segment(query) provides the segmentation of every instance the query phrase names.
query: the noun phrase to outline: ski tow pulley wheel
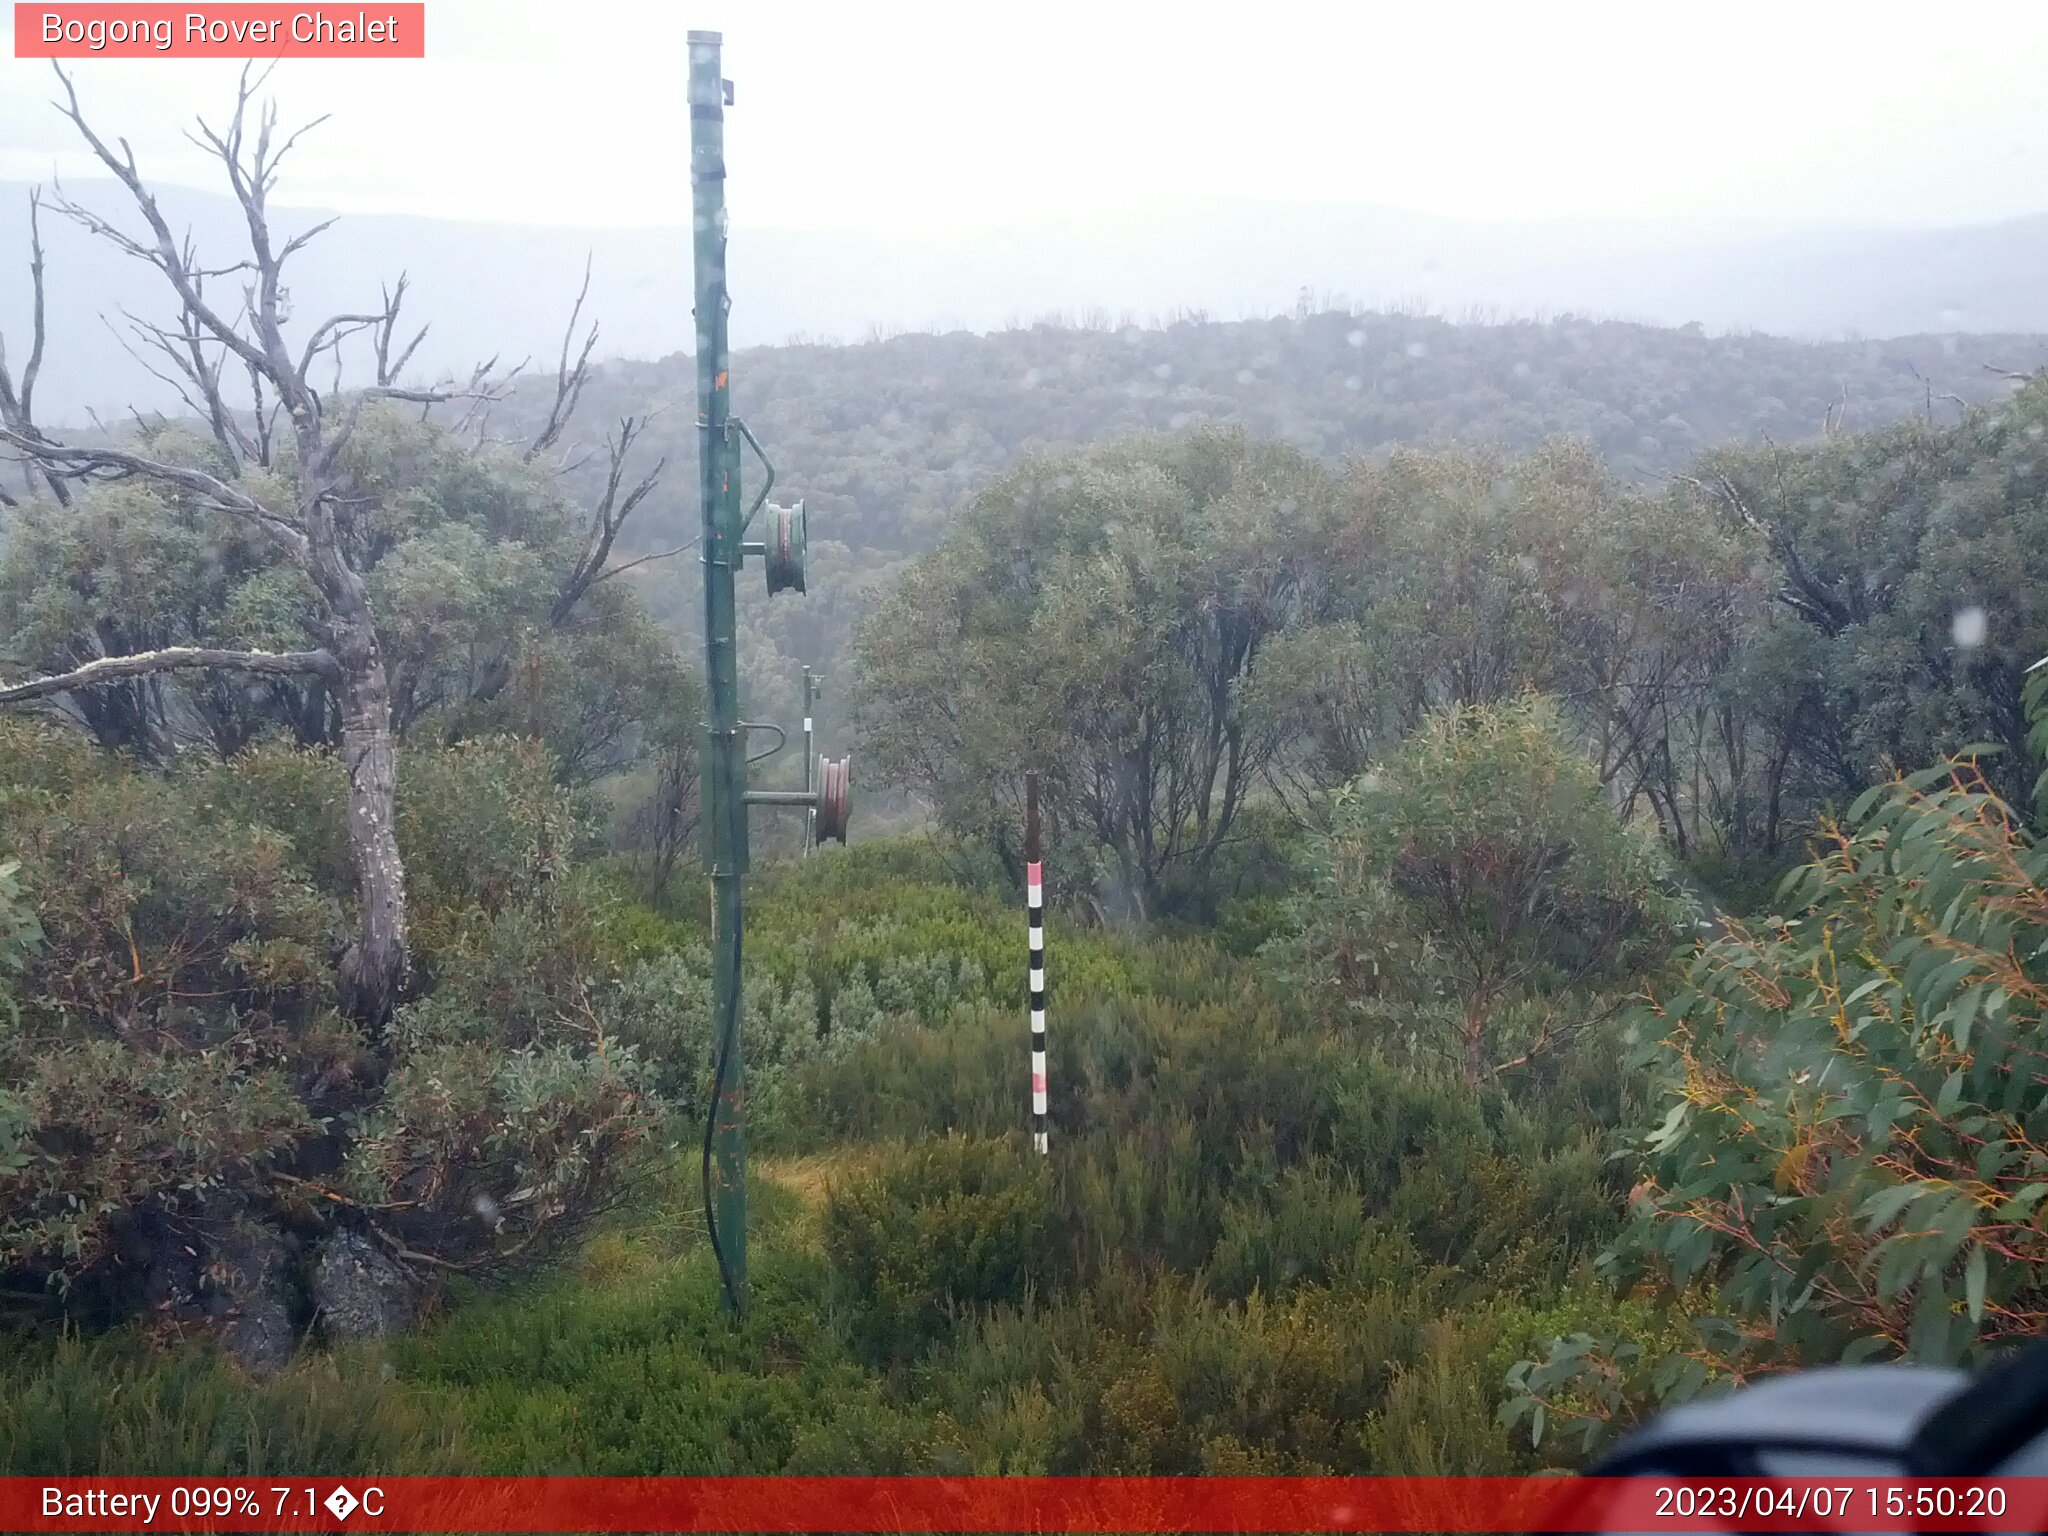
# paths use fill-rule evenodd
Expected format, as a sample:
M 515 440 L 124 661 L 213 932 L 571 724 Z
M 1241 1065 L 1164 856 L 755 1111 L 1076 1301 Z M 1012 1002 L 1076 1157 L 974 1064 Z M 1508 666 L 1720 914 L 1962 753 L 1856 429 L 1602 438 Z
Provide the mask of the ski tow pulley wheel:
M 803 503 L 799 500 L 791 507 L 770 507 L 770 523 L 766 532 L 764 557 L 767 591 L 771 596 L 785 590 L 792 590 L 800 594 L 805 592 L 806 518 Z
M 836 759 L 824 758 L 820 760 L 820 780 L 815 822 L 817 844 L 821 845 L 831 839 L 846 844 L 850 793 L 850 756 Z

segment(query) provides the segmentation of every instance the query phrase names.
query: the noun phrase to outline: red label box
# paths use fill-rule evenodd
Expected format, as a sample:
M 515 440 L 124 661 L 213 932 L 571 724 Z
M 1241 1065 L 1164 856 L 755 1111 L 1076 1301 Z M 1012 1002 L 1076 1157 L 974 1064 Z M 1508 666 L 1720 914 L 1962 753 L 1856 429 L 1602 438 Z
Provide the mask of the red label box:
M 203 4 L 19 3 L 14 4 L 14 53 L 17 58 L 423 58 L 425 54 L 424 2 L 326 6 L 259 3 Z

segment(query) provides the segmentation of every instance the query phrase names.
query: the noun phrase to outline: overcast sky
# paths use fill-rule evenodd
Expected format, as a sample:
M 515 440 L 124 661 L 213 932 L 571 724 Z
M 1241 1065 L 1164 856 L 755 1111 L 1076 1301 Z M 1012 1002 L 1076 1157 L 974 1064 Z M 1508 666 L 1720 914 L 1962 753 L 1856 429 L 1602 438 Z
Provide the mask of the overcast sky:
M 728 122 L 734 215 L 760 226 L 824 229 L 992 228 L 1217 197 L 1374 203 L 1475 219 L 1590 217 L 1928 224 L 1990 220 L 2048 210 L 2048 6 L 2040 3 L 1660 4 L 1458 4 L 1437 0 L 1205 3 L 696 0 L 428 0 L 425 61 L 290 61 L 272 79 L 286 117 L 334 116 L 299 152 L 279 199 L 293 204 L 555 225 L 676 225 L 685 221 L 684 31 L 720 29 L 738 99 Z M 196 113 L 218 111 L 235 66 L 176 59 L 84 61 L 77 67 L 86 106 L 104 128 L 131 136 L 146 174 L 213 184 L 179 130 Z M 51 109 L 47 62 L 0 60 L 0 179 L 34 179 L 84 166 Z

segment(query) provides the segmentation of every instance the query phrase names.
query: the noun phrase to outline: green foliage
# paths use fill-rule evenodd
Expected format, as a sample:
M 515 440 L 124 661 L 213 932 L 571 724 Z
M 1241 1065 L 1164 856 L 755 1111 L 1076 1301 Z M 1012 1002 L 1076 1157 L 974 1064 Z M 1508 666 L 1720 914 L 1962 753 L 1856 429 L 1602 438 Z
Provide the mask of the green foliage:
M 1660 860 L 1651 844 L 1615 819 L 1593 766 L 1578 755 L 1548 701 L 1534 698 L 1431 715 L 1398 752 L 1333 796 L 1328 827 L 1311 847 L 1309 886 L 1294 904 L 1299 943 L 1275 948 L 1290 975 L 1308 977 L 1384 1035 L 1405 1033 L 1412 1048 L 1458 1060 L 1468 1082 L 1541 1055 L 1602 1017 L 1601 994 L 1613 995 L 1659 961 L 1677 932 L 1683 909 L 1659 892 Z
M 179 676 L 78 701 L 98 756 L 58 731 L 0 720 L 0 1262 L 9 1280 L 132 1311 L 150 1256 L 258 1223 L 314 1237 L 346 1219 L 394 1249 L 494 1272 L 600 1230 L 565 1272 L 498 1292 L 457 1285 L 458 1310 L 412 1337 L 249 1384 L 200 1349 L 151 1350 L 139 1334 L 34 1343 L 0 1369 L 0 1459 L 9 1469 L 255 1472 L 285 1464 L 523 1472 L 1523 1472 L 1663 1399 L 1779 1364 L 1875 1351 L 1954 1360 L 2041 1325 L 2038 1156 L 2025 1067 L 2044 991 L 2041 851 L 2020 825 L 2021 668 L 2042 651 L 2040 387 L 1961 423 L 1707 458 L 1667 496 L 1631 490 L 1622 473 L 1696 448 L 1688 419 L 1623 448 L 1610 410 L 1583 421 L 1598 443 L 1535 442 L 1557 399 L 1501 419 L 1523 451 L 1407 451 L 1329 471 L 1309 455 L 1401 435 L 1400 398 L 1437 366 L 1400 350 L 1374 362 L 1372 398 L 1280 443 L 1217 427 L 1059 454 L 961 428 L 930 463 L 826 471 L 819 510 L 889 507 L 861 652 L 870 758 L 971 839 L 905 838 L 762 869 L 750 892 L 745 1026 L 756 1201 L 755 1312 L 729 1327 L 689 1220 L 711 1045 L 703 912 L 641 906 L 629 886 L 669 897 L 691 823 L 691 685 L 627 573 L 564 605 L 588 530 L 557 486 L 519 460 L 374 411 L 350 449 L 347 539 L 376 602 L 403 737 L 398 830 L 414 891 L 415 991 L 375 1039 L 335 1016 L 332 969 L 355 899 L 325 685 Z M 21 512 L 0 551 L 0 623 L 10 675 L 151 644 L 312 644 L 310 596 L 247 532 L 131 484 Z M 1917 780 L 1866 807 L 1785 890 L 1786 917 L 1732 928 L 1659 1003 L 1649 1064 L 1670 1087 L 1628 1230 L 1608 1136 L 1644 1111 L 1595 1024 L 1656 969 L 1680 918 L 1647 823 L 1731 906 L 1761 907 L 1760 874 L 1862 786 L 1981 734 L 2011 749 L 1979 780 Z M 1018 775 L 1044 770 L 1053 832 L 1053 1156 L 1025 1150 Z M 853 595 L 803 621 L 749 621 L 750 671 L 785 647 L 823 658 L 867 598 Z M 1238 333 L 1308 365 L 1361 350 L 1316 317 Z M 1143 940 L 1077 925 L 1091 910 L 1179 920 Z M 830 440 L 817 391 L 790 389 L 772 407 Z M 941 533 L 936 489 L 973 474 L 975 501 Z M 1058 336 L 1097 393 L 1122 362 Z M 1603 1245 L 1640 1290 L 1612 1296 L 1588 1268 Z M 214 464 L 208 444 L 166 428 L 154 452 Z M 829 1170 L 810 1206 L 779 1151 Z M 1954 639 L 1964 601 L 1986 610 L 1986 643 Z M 819 587 L 856 549 L 818 541 Z M 1331 1028 L 1330 995 L 1368 1028 Z
M 627 587 L 606 581 L 565 602 L 572 575 L 586 552 L 587 520 L 551 478 L 507 448 L 475 449 L 438 425 L 375 406 L 364 413 L 343 455 L 350 490 L 343 532 L 352 564 L 364 575 L 392 688 L 394 729 L 422 746 L 511 731 L 543 742 L 566 780 L 589 783 L 666 744 L 694 711 L 694 686 L 669 639 Z M 102 655 L 188 644 L 294 650 L 323 643 L 311 587 L 250 525 L 138 482 L 81 489 L 72 507 L 32 501 L 13 516 L 0 556 L 0 653 L 10 672 L 60 672 Z M 225 674 L 181 673 L 82 691 L 73 704 L 98 744 L 168 765 L 196 720 L 208 746 L 230 756 L 267 737 L 327 747 L 339 743 L 339 713 L 320 679 L 274 679 L 250 684 Z M 235 478 L 216 446 L 175 425 L 146 436 L 143 450 Z M 258 492 L 273 476 L 253 465 L 243 472 Z
M 1615 1380 L 1654 1365 L 1656 1390 L 1683 1396 L 1710 1381 L 1815 1363 L 1886 1356 L 1969 1364 L 2005 1340 L 2038 1335 L 2048 1316 L 2039 1280 L 2044 1253 L 2040 1201 L 2048 1186 L 2035 1068 L 2048 993 L 2048 857 L 1968 760 L 1924 772 L 1867 794 L 1813 860 L 1786 881 L 1780 904 L 1789 915 L 1731 929 L 1641 1021 L 1653 1038 L 1648 1056 L 1666 1085 L 1662 1120 L 1641 1142 L 1648 1169 L 1633 1201 L 1634 1220 L 1609 1261 L 1622 1276 L 1711 1289 L 1714 1304 L 1690 1347 L 1650 1358 L 1636 1342 L 1581 1336 L 1526 1372 L 1527 1389 L 1590 1392 L 1603 1418 L 1626 1409 Z
M 442 752 L 409 754 L 402 767 L 399 834 L 412 886 L 427 909 L 493 915 L 532 895 L 592 850 L 591 808 L 557 782 L 555 764 L 545 746 L 531 738 L 501 737 L 469 740 Z
M 1270 1295 L 1302 1282 L 1329 1283 L 1363 1244 L 1372 1228 L 1365 1197 L 1354 1181 L 1330 1165 L 1327 1158 L 1317 1157 L 1288 1168 L 1262 1197 L 1235 1203 L 1225 1212 L 1208 1268 L 1210 1288 L 1218 1297 L 1241 1298 L 1258 1291 Z
M 904 1153 L 895 1163 L 830 1193 L 824 1213 L 823 1245 L 856 1313 L 856 1336 L 864 1347 L 883 1357 L 914 1351 L 964 1308 L 1020 1299 L 1055 1283 L 1058 1254 L 1051 1241 L 1055 1212 L 1052 1179 L 1045 1163 L 1015 1137 L 994 1143 L 947 1138 Z
M 1923 412 L 1928 390 L 1981 402 L 2005 387 L 1935 336 L 1826 344 L 1761 336 L 1698 336 L 1651 326 L 1584 319 L 1463 325 L 1417 313 L 1332 310 L 1258 320 L 1130 325 L 1075 319 L 1019 326 L 997 334 L 907 334 L 856 345 L 797 344 L 747 349 L 733 370 L 734 405 L 781 462 L 802 467 L 816 576 L 803 603 L 741 604 L 741 641 L 760 716 L 787 720 L 797 715 L 797 668 L 806 662 L 843 677 L 853 631 L 908 566 L 940 544 L 963 506 L 1026 457 L 1207 422 L 1236 424 L 1332 464 L 1409 444 L 1494 444 L 1522 453 L 1563 435 L 1588 442 L 1628 483 L 1661 484 L 1714 443 L 1794 442 L 1819 435 L 1846 392 L 1860 422 L 1885 423 Z M 688 394 L 688 359 L 615 363 L 591 379 L 582 407 L 592 421 L 642 413 L 648 401 Z M 624 576 L 676 635 L 699 634 L 698 583 L 674 579 L 674 563 L 653 563 Z M 634 554 L 673 549 L 697 532 L 688 499 L 654 498 L 627 530 Z M 659 414 L 649 427 L 648 452 L 666 454 L 673 483 L 694 484 L 694 419 L 684 411 Z M 514 430 L 538 427 L 552 399 L 552 387 L 520 388 L 495 416 Z M 818 712 L 827 742 L 846 728 L 850 698 L 835 687 Z M 565 477 L 587 501 L 602 489 L 602 456 Z M 1988 339 L 1989 355 L 2013 357 L 2028 343 Z M 863 804 L 855 828 L 875 824 Z
M 575 1228 L 607 1200 L 623 1155 L 660 1116 L 640 1057 L 582 1009 L 589 988 L 607 985 L 603 895 L 570 868 L 578 819 L 543 750 L 506 741 L 409 754 L 400 817 L 419 854 L 416 910 L 424 980 L 442 985 L 405 1005 L 385 1039 L 370 1040 L 334 1013 L 333 967 L 353 891 L 340 828 L 340 768 L 331 758 L 274 743 L 224 761 L 191 759 L 169 776 L 78 749 L 75 738 L 22 719 L 0 719 L 0 753 L 13 787 L 0 799 L 0 838 L 19 874 L 0 894 L 0 951 L 16 1006 L 0 1011 L 0 1135 L 10 1175 L 0 1182 L 0 1260 L 21 1282 L 94 1280 L 98 1305 L 132 1307 L 137 1271 L 166 1243 L 205 1249 L 248 1219 L 319 1232 L 336 1208 L 367 1210 L 394 1239 L 454 1262 L 498 1262 Z M 19 899 L 31 903 L 47 941 L 29 947 Z
M 598 901 L 582 944 L 623 958 L 614 977 L 590 985 L 587 1025 L 610 1052 L 632 1049 L 676 1108 L 680 1147 L 558 1272 L 492 1292 L 460 1286 L 452 1314 L 378 1350 L 333 1359 L 340 1398 L 391 1438 L 375 1465 L 512 1473 L 991 1472 L 1523 1471 L 1537 1464 L 1494 1423 L 1498 1382 L 1507 1325 L 1579 1292 L 1590 1255 L 1613 1236 L 1618 1193 L 1601 1159 L 1605 1129 L 1636 1113 L 1599 1053 L 1567 1054 L 1541 1086 L 1475 1092 L 1357 1050 L 1313 1020 L 1280 1009 L 1252 969 L 1196 939 L 1148 942 L 1064 930 L 1054 950 L 1054 1155 L 1042 1159 L 1023 1144 L 1021 913 L 930 839 L 764 872 L 755 902 L 748 1048 L 765 1144 L 809 1148 L 826 1186 L 815 1208 L 772 1156 L 752 1166 L 752 1310 L 740 1328 L 723 1318 L 696 1211 L 695 1126 L 708 1064 L 703 952 L 689 944 L 632 958 L 658 928 Z M 522 1209 L 473 1168 L 504 1162 L 490 1127 L 514 1098 L 507 1072 L 540 1072 L 548 1051 L 507 1049 L 455 973 L 400 1014 L 384 1114 L 407 1129 L 391 1162 L 375 1114 L 359 1122 L 349 1177 L 446 1184 L 451 1231 L 401 1230 L 468 1253 L 459 1203 L 485 1192 L 512 1218 Z M 80 1384 L 65 1465 L 120 1465 L 139 1445 Z M 124 1393 L 167 1403 L 191 1356 L 141 1357 Z M 276 1454 L 216 1435 L 209 1467 Z M 602 1107 L 568 1083 L 547 1093 L 601 1123 Z M 906 1011 L 883 1015 L 881 977 L 904 978 Z M 31 1466 L 55 1430 L 14 1431 Z M 959 991 L 982 946 L 1002 969 Z M 560 1159 L 529 1107 L 537 1164 Z M 941 970 L 956 991 L 916 1001 Z M 473 1167 L 447 1151 L 456 1138 L 477 1146 Z M 441 1438 L 411 1442 L 423 1414 Z M 249 1401 L 225 1374 L 221 1402 Z
M 0 1013 L 8 1024 L 19 1023 L 19 1010 L 13 989 L 14 982 L 44 938 L 39 920 L 22 898 L 18 879 L 19 863 L 11 860 L 0 863 Z M 16 1177 L 28 1166 L 29 1154 L 22 1145 L 30 1125 L 29 1110 L 13 1088 L 0 1088 L 0 1176 Z
M 457 1426 L 421 1392 L 393 1383 L 360 1361 L 309 1357 L 275 1380 L 253 1384 L 223 1357 L 199 1346 L 166 1355 L 127 1335 L 88 1342 L 70 1335 L 48 1344 L 20 1349 L 0 1368 L 0 1474 L 54 1476 L 128 1475 L 147 1467 L 160 1476 L 454 1475 L 474 1470 Z
M 1781 1358 L 1831 1358 L 1855 1348 L 1947 1361 L 1971 1358 L 1980 1344 L 2036 1332 L 2048 1314 L 2035 1290 L 2039 1240 L 2032 1205 L 2048 1187 L 2048 1167 L 2036 1151 L 2031 1061 L 2048 992 L 2038 961 L 2048 940 L 2048 861 L 1970 766 L 1933 770 L 1866 798 L 1858 820 L 1787 884 L 1786 903 L 1800 917 L 1734 935 L 1708 950 L 1659 1014 L 1671 1059 L 1690 1089 L 1648 1143 L 1658 1191 L 1643 1224 L 1681 1282 L 1723 1255 L 1722 1300 L 1737 1317 L 1772 1316 Z M 1747 1207 L 1767 1214 L 1763 1231 L 1724 1216 Z M 1702 1112 L 1722 1104 L 1742 1107 L 1731 1117 Z M 1769 1039 L 1761 1055 L 1743 1044 Z
M 1176 879 L 1202 883 L 1279 737 L 1247 708 L 1255 658 L 1287 621 L 1300 575 L 1293 529 L 1329 497 L 1329 478 L 1296 451 L 1234 431 L 1206 427 L 1176 439 L 1130 441 L 1074 457 L 1034 457 L 984 490 L 860 633 L 858 689 L 865 741 L 884 776 L 928 796 L 949 828 L 990 836 L 1009 859 L 1017 856 L 1023 770 L 1038 768 L 1052 825 L 1080 856 L 1058 867 L 1081 870 L 1090 844 L 1110 860 L 1106 906 L 1143 915 L 1173 904 Z
M 2027 743 L 2032 758 L 2044 765 L 2031 790 L 2036 829 L 2048 830 L 2048 656 L 2044 656 L 2030 667 L 2024 694 L 2024 704 L 2031 724 Z
M 44 935 L 39 919 L 23 898 L 19 876 L 19 860 L 0 861 L 0 985 L 10 989 L 0 993 L 0 1005 L 15 1013 L 15 1001 L 11 990 L 13 978 L 20 975 L 43 942 Z
M 260 1167 L 314 1133 L 314 1111 L 297 1086 L 354 1055 L 355 1043 L 333 1017 L 327 952 L 335 920 L 333 904 L 295 869 L 283 837 L 212 811 L 203 779 L 172 783 L 118 763 L 92 765 L 66 793 L 23 786 L 0 802 L 0 839 L 18 852 L 21 883 L 37 909 L 48 943 L 17 955 L 20 1006 L 0 1016 L 0 1078 L 9 1084 L 16 1170 L 0 1188 L 0 1262 L 73 1276 L 109 1259 L 118 1221 L 161 1205 L 202 1206 L 231 1195 Z M 50 733 L 18 721 L 0 721 L 12 755 L 30 755 Z
M 1332 473 L 1277 446 L 1213 427 L 1025 460 L 986 487 L 932 550 L 902 572 L 858 633 L 860 723 L 884 778 L 927 797 L 946 823 L 1014 856 L 1023 745 L 1046 774 L 1059 864 L 1109 908 L 1213 917 L 1220 887 L 1214 862 L 1249 778 L 1313 821 L 1325 793 L 1389 752 L 1433 709 L 1500 702 L 1534 690 L 1566 700 L 1563 721 L 1626 816 L 1651 816 L 1677 855 L 1737 870 L 1786 860 L 1823 815 L 1897 771 L 1986 740 L 2008 749 L 1988 770 L 2000 794 L 2021 803 L 2022 671 L 2047 648 L 2047 479 L 2034 469 L 2048 414 L 2048 384 L 2036 382 L 1945 427 L 1923 421 L 1807 445 L 1714 449 L 1658 496 L 1632 486 L 1585 440 L 1550 440 L 1518 455 L 1490 447 L 1396 451 Z
M 1797 864 L 1786 857 L 1763 854 L 1736 855 L 1720 851 L 1699 854 L 1685 862 L 1684 871 L 1714 906 L 1744 915 L 1761 914 L 1770 911 L 1785 879 Z
M 2040 465 L 2042 434 L 2048 430 L 2048 382 L 2035 378 L 1996 407 L 1972 411 L 1950 427 L 1916 421 L 1797 448 L 1718 451 L 1705 457 L 1695 479 L 1715 489 L 1683 498 L 1698 513 L 1738 519 L 1755 530 L 1783 594 L 1780 620 L 1755 632 L 1747 642 L 1742 685 L 1761 724 L 1767 760 L 1782 759 L 1776 796 L 1817 809 L 1844 805 L 1862 789 L 1980 742 L 1998 742 L 2006 752 L 1984 766 L 1994 789 L 2017 805 L 2028 798 L 2027 717 L 2020 698 L 2024 669 L 2048 650 L 2048 608 L 2041 597 L 2048 571 L 2048 480 Z

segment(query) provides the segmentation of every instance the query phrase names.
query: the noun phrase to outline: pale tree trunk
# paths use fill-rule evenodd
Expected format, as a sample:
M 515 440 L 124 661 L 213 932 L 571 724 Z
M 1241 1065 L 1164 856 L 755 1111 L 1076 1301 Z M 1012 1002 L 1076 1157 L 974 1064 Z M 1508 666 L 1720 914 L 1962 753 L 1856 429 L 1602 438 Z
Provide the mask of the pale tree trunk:
M 348 775 L 346 824 L 357 875 L 360 911 L 356 935 L 341 962 L 342 1005 L 347 1015 L 371 1027 L 384 1026 L 396 1004 L 408 967 L 406 878 L 396 832 L 396 758 L 386 671 L 366 608 L 355 622 L 335 622 L 342 724 L 341 752 Z
M 1485 1078 L 1484 1042 L 1486 1018 L 1483 1006 L 1475 1005 L 1467 1009 L 1461 1024 L 1461 1034 L 1464 1048 L 1463 1065 L 1464 1078 L 1468 1085 L 1476 1086 Z
M 345 822 L 357 878 L 359 909 L 356 934 L 341 960 L 339 979 L 343 1012 L 374 1031 L 384 1028 L 396 1006 L 409 968 L 407 882 L 396 830 L 397 759 L 390 686 L 365 581 L 343 554 L 333 503 L 337 488 L 336 443 L 323 435 L 317 401 L 307 410 L 294 402 L 294 424 L 299 447 L 299 495 L 305 536 L 302 565 L 323 599 L 337 674 L 336 689 L 341 718 L 341 757 L 347 776 Z

